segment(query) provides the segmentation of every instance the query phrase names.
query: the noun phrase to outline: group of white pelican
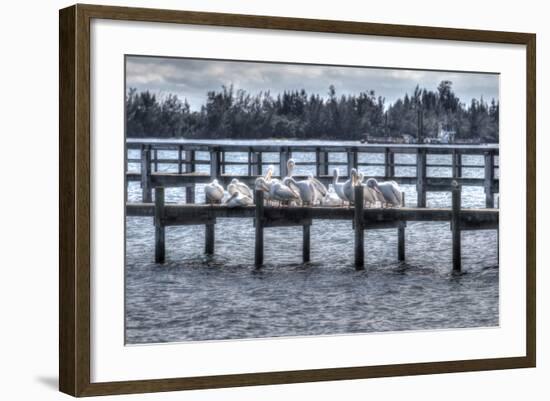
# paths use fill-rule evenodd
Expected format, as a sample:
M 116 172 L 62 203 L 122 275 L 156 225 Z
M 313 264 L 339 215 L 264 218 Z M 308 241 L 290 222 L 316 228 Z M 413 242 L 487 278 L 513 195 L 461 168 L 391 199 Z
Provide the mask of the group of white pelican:
M 292 176 L 295 165 L 294 159 L 289 159 L 287 163 L 287 175 L 281 180 L 272 177 L 274 168 L 269 166 L 265 175 L 256 179 L 254 189 L 263 191 L 265 200 L 270 204 L 285 205 L 308 206 L 320 205 L 325 206 L 341 206 L 354 204 L 355 187 L 362 186 L 364 202 L 367 207 L 402 207 L 402 195 L 398 184 L 394 181 L 379 182 L 373 178 L 365 179 L 364 173 L 359 173 L 355 168 L 351 169 L 349 179 L 344 182 L 339 182 L 339 174 L 338 169 L 333 169 L 333 181 L 332 188 L 328 188 L 320 181 L 311 174 L 307 179 L 298 181 Z M 215 179 L 204 187 L 206 202 L 219 204 L 226 198 L 223 203 L 229 207 L 241 207 L 253 204 L 253 191 L 244 183 L 234 177 L 227 188 L 228 198 L 221 184 Z

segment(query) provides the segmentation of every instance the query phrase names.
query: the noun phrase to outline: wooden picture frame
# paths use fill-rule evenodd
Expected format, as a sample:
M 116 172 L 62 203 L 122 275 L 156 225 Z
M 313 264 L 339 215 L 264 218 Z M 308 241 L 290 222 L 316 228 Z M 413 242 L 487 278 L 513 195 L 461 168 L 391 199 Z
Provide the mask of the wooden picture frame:
M 76 5 L 60 10 L 59 18 L 60 36 L 59 102 L 60 140 L 59 144 L 60 162 L 59 222 L 60 226 L 59 337 L 59 387 L 62 392 L 75 396 L 86 396 L 274 384 L 339 380 L 455 372 L 534 367 L 536 360 L 536 279 L 535 275 L 536 219 L 535 125 L 536 115 L 536 38 L 534 34 L 354 22 L 195 12 L 85 5 Z M 527 116 L 526 120 L 527 144 L 527 164 L 526 269 L 526 356 L 516 357 L 357 367 L 236 374 L 227 375 L 93 383 L 90 379 L 91 345 L 90 322 L 90 212 L 90 20 L 99 19 L 190 24 L 216 26 L 367 35 L 524 45 L 526 49 L 527 93 Z

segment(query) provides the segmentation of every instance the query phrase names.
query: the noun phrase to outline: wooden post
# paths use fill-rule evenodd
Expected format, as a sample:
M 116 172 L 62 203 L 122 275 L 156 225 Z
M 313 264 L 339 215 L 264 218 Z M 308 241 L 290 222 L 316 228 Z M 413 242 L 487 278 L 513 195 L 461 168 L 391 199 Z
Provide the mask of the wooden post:
M 453 182 L 452 197 L 452 216 L 451 220 L 452 240 L 452 252 L 453 268 L 453 272 L 458 273 L 461 271 L 461 238 L 460 221 L 461 199 L 461 188 L 456 181 Z
M 210 223 L 205 225 L 205 254 L 210 255 L 214 254 L 215 232 L 215 223 Z M 220 151 L 217 147 L 210 150 L 210 174 L 211 178 L 218 178 L 221 172 L 220 167 L 221 166 L 220 159 Z
M 405 231 L 406 223 L 402 221 L 399 225 L 398 230 L 398 260 L 400 261 L 404 261 L 405 259 Z M 401 204 L 404 208 L 405 205 L 405 194 L 403 191 L 401 194 L 402 200 Z
M 287 169 L 287 164 L 288 160 L 290 157 L 290 152 L 289 148 L 286 147 L 282 147 L 280 151 L 280 176 L 281 178 L 286 177 L 288 172 Z
M 303 226 L 303 263 L 306 263 L 310 262 L 310 226 L 311 225 L 307 224 Z
M 417 143 L 420 144 L 424 143 L 423 114 L 423 112 L 420 108 L 417 113 Z
M 364 204 L 363 200 L 364 192 L 363 186 L 359 185 L 354 188 L 355 191 L 354 196 L 355 198 L 354 215 L 355 243 L 354 241 L 355 251 L 355 266 L 356 270 L 364 270 L 364 227 L 363 210 Z
M 182 174 L 183 172 L 183 164 L 182 166 L 183 158 L 183 148 L 180 144 L 180 146 L 178 146 L 178 174 Z
M 154 170 L 154 172 L 158 172 L 158 151 L 159 150 L 155 149 L 153 151 Z
M 263 218 L 264 210 L 264 195 L 263 191 L 259 190 L 255 190 L 255 256 L 255 266 L 258 267 L 263 265 L 264 238 Z
M 190 173 L 195 172 L 195 151 L 191 150 L 187 150 L 185 153 L 185 159 L 186 163 L 185 172 Z M 191 184 L 185 187 L 186 193 L 186 203 L 195 203 L 195 184 Z
M 426 153 L 425 149 L 418 149 L 417 154 L 417 167 L 416 171 L 417 177 L 417 183 L 416 187 L 417 193 L 417 207 L 426 207 L 426 177 L 427 173 L 426 162 Z
M 456 150 L 454 150 L 452 156 L 452 177 L 454 178 L 458 178 L 462 177 L 462 155 Z
M 395 175 L 394 157 L 394 153 L 389 149 L 391 148 L 385 148 L 384 158 L 385 170 L 384 174 L 387 179 L 392 179 Z
M 214 253 L 215 235 L 215 225 L 214 223 L 210 223 L 205 225 L 205 254 L 209 255 L 213 255 Z
M 154 216 L 155 234 L 155 263 L 164 263 L 165 259 L 165 227 L 163 222 L 164 214 L 165 197 L 164 196 L 164 187 L 155 187 L 155 212 Z
M 354 148 L 352 150 L 348 151 L 347 155 L 348 161 L 347 159 L 348 176 L 351 176 L 351 169 L 353 168 L 357 169 L 358 167 L 358 155 L 357 150 L 358 149 Z
M 142 198 L 142 202 L 147 203 L 153 202 L 152 201 L 151 176 L 151 149 L 147 146 L 142 149 L 141 160 L 141 178 Z
M 217 178 L 219 177 L 221 173 L 220 166 L 220 152 L 218 148 L 213 148 L 210 152 L 210 175 L 212 179 Z
M 486 200 L 486 208 L 494 208 L 494 156 L 492 152 L 486 152 L 485 155 L 484 181 L 484 188 Z
M 258 176 L 262 175 L 262 153 L 260 152 L 252 152 L 251 155 L 251 171 L 253 176 Z
M 316 151 L 316 176 L 318 177 L 324 175 L 328 175 L 329 173 L 329 166 L 328 153 L 317 148 Z

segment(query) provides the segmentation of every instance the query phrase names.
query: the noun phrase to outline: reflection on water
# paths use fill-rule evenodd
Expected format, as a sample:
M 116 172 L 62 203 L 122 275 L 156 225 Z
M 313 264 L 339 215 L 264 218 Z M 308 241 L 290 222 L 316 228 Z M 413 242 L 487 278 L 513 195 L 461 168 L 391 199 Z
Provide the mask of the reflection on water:
M 451 234 L 448 223 L 409 223 L 406 232 L 406 262 L 397 262 L 397 237 L 395 229 L 367 231 L 365 237 L 366 271 L 356 272 L 353 266 L 353 232 L 349 221 L 316 220 L 311 229 L 311 264 L 301 264 L 302 228 L 296 227 L 265 229 L 265 267 L 254 269 L 254 230 L 251 219 L 219 219 L 216 228 L 216 248 L 214 257 L 204 257 L 204 226 L 168 227 L 166 231 L 166 264 L 154 265 L 153 223 L 150 217 L 127 217 L 126 279 L 126 342 L 133 344 L 138 343 L 332 334 L 405 330 L 498 326 L 499 284 L 497 238 L 495 231 L 467 231 L 462 233 L 463 265 L 465 273 L 459 276 L 451 275 Z M 463 207 L 484 207 L 484 195 L 482 187 L 464 187 L 463 192 Z M 450 193 L 428 193 L 428 206 L 450 206 Z M 185 202 L 185 191 L 180 188 L 168 188 L 166 202 Z M 409 206 L 416 205 L 415 186 L 403 186 Z M 129 201 L 140 200 L 139 183 L 129 183 Z M 427 173 L 433 176 L 450 176 L 450 167 L 433 167 Z M 396 155 L 397 163 L 415 163 L 415 155 Z M 449 156 L 433 156 L 429 164 L 450 164 Z M 466 156 L 463 164 L 483 165 L 482 157 Z M 463 176 L 481 177 L 484 169 L 464 169 Z M 379 175 L 381 167 L 361 168 L 367 175 Z M 311 174 L 313 166 L 299 166 L 295 174 Z M 232 166 L 228 173 L 245 174 L 247 167 Z M 414 175 L 414 168 L 402 166 L 400 175 Z M 230 156 L 232 161 L 247 160 L 244 155 L 236 153 Z M 368 162 L 380 162 L 382 155 L 368 155 Z M 197 189 L 197 202 L 204 201 L 201 185 Z M 345 155 L 335 155 L 330 162 L 345 161 Z M 175 152 L 159 152 L 159 157 L 171 158 Z M 305 161 L 309 156 L 294 154 L 296 161 Z M 176 166 L 161 166 L 162 169 L 176 170 Z M 208 166 L 199 166 L 199 170 L 208 171 Z M 274 154 L 272 162 L 277 162 L 278 155 Z M 344 175 L 346 167 L 338 166 Z M 208 160 L 208 154 L 198 156 Z

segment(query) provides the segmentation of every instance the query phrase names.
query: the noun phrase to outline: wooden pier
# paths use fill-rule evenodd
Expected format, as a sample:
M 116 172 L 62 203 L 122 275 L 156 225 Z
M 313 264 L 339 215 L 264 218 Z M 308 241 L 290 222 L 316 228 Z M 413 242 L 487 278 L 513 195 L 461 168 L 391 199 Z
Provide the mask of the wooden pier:
M 484 188 L 487 208 L 494 208 L 494 194 L 499 192 L 499 180 L 494 170 L 499 168 L 495 160 L 499 154 L 498 145 L 392 144 L 364 144 L 342 141 L 335 144 L 317 143 L 309 141 L 222 141 L 189 140 L 127 139 L 127 149 L 139 149 L 142 157 L 126 159 L 128 163 L 140 163 L 140 173 L 127 172 L 127 182 L 140 181 L 142 191 L 142 202 L 146 203 L 151 202 L 153 189 L 157 187 L 185 187 L 187 203 L 195 203 L 195 185 L 209 182 L 216 178 L 224 187 L 234 178 L 251 185 L 258 176 L 264 174 L 266 166 L 272 164 L 279 166 L 280 176 L 286 176 L 286 162 L 295 152 L 312 154 L 314 161 L 296 162 L 296 166 L 313 166 L 317 177 L 326 184 L 332 182 L 332 173 L 329 166 L 345 169 L 346 173 L 341 175 L 341 179 L 346 180 L 351 168 L 372 167 L 383 167 L 383 175 L 374 177 L 379 180 L 393 180 L 401 184 L 415 185 L 417 193 L 417 207 L 426 207 L 426 193 L 433 191 L 451 191 L 453 181 L 462 186 L 479 186 Z M 432 167 L 451 168 L 451 177 L 430 177 L 427 170 Z M 429 155 L 451 155 L 451 162 L 447 164 L 428 164 Z M 360 162 L 360 154 L 383 154 L 383 162 Z M 398 163 L 395 156 L 401 154 L 416 154 L 416 163 Z M 463 176 L 464 169 L 480 169 L 484 171 L 483 178 L 470 178 Z M 484 163 L 480 165 L 463 163 L 464 156 L 477 155 L 483 156 Z M 245 175 L 226 174 L 228 166 L 243 166 L 246 171 Z M 245 162 L 228 160 L 232 152 L 245 152 L 248 156 Z M 396 169 L 402 167 L 410 167 L 415 169 L 415 175 L 407 176 L 396 174 Z M 177 158 L 159 158 L 159 152 L 163 150 L 172 150 L 177 154 Z M 175 172 L 161 172 L 158 167 L 163 164 L 176 165 Z M 346 154 L 346 161 L 331 160 L 331 154 Z M 279 154 L 277 162 L 267 161 L 266 153 L 275 153 Z M 209 155 L 207 160 L 197 158 L 198 152 L 205 152 Z M 209 166 L 206 173 L 197 172 L 200 166 Z
M 264 230 L 273 227 L 290 226 L 301 227 L 303 231 L 303 251 L 302 255 L 304 263 L 310 262 L 310 250 L 311 236 L 310 227 L 314 220 L 350 220 L 354 229 L 354 239 L 355 265 L 356 269 L 363 269 L 365 264 L 364 243 L 364 230 L 396 228 L 398 238 L 398 260 L 405 260 L 405 238 L 406 222 L 413 221 L 449 222 L 452 233 L 452 242 L 453 272 L 460 272 L 462 268 L 461 259 L 461 231 L 468 230 L 498 229 L 499 219 L 499 209 L 461 209 L 461 186 L 453 182 L 451 208 L 363 208 L 363 188 L 359 186 L 355 188 L 355 205 L 351 207 L 332 207 L 314 206 L 310 207 L 290 206 L 274 207 L 264 205 L 263 191 L 255 191 L 255 205 L 238 208 L 229 208 L 224 205 L 194 204 L 165 204 L 164 187 L 155 187 L 155 203 L 126 203 L 126 216 L 153 216 L 155 228 L 155 261 L 162 264 L 165 259 L 165 226 L 205 225 L 205 253 L 213 255 L 215 248 L 215 227 L 217 218 L 248 218 L 253 221 L 255 232 L 255 266 L 262 266 L 264 259 Z

